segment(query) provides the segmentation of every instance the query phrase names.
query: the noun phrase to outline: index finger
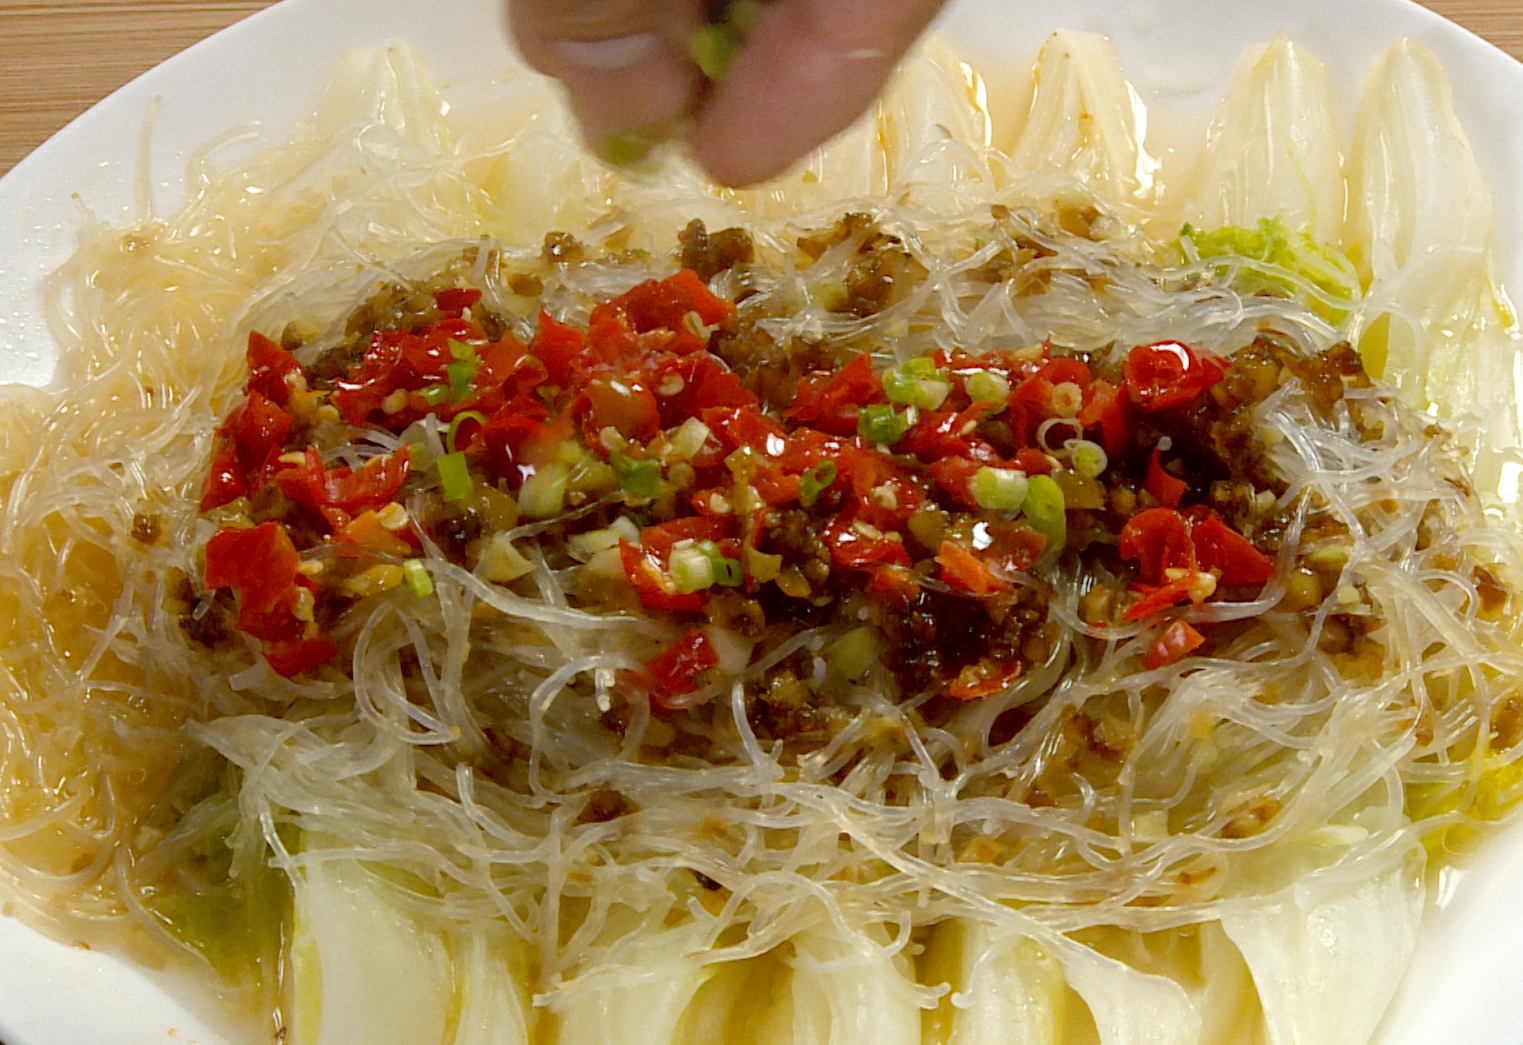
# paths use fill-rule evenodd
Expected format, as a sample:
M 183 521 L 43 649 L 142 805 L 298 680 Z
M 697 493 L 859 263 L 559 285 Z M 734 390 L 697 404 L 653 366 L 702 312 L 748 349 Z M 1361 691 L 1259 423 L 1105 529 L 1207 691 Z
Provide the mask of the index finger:
M 695 157 L 718 181 L 733 185 L 751 184 L 781 173 L 809 151 L 849 125 L 880 92 L 898 62 L 938 12 L 946 0 L 780 0 L 769 8 L 698 115 L 690 140 Z

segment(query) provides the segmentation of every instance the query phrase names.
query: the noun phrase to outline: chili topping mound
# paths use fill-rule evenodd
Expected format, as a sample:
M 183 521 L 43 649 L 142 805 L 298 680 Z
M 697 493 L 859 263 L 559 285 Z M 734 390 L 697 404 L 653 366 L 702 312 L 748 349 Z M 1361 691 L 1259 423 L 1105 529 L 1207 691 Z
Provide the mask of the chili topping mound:
M 932 724 L 1011 688 L 1025 673 L 1141 636 L 1139 672 L 1207 657 L 1259 615 L 1313 610 L 1340 581 L 1334 546 L 1347 524 L 1305 506 L 1278 470 L 1257 420 L 1267 399 L 1294 391 L 1312 424 L 1361 423 L 1345 394 L 1371 385 L 1347 343 L 1308 357 L 1269 330 L 1227 358 L 1178 339 L 1074 351 L 1048 340 L 1010 347 L 957 343 L 914 352 L 911 337 L 777 337 L 777 303 L 751 308 L 749 287 L 767 278 L 745 231 L 710 234 L 697 222 L 683 234 L 673 275 L 638 282 L 576 316 L 547 307 L 544 276 L 524 272 L 509 279 L 515 313 L 454 272 L 419 287 L 385 289 L 351 316 L 343 336 L 321 347 L 250 334 L 247 388 L 221 426 L 199 504 L 221 524 L 205 548 L 205 596 L 184 624 L 207 646 L 244 636 L 285 677 L 346 670 L 353 606 L 374 599 L 434 600 L 436 575 L 451 568 L 502 599 L 531 600 L 621 624 L 602 636 L 629 659 L 588 688 L 607 727 L 622 733 L 634 709 L 646 704 L 681 732 L 740 684 L 751 729 L 802 750 L 830 743 L 865 687 Z M 802 257 L 849 252 L 849 279 L 813 291 L 829 313 L 852 321 L 882 314 L 927 275 L 897 239 L 858 214 L 798 241 Z M 1378 616 L 1356 593 L 1330 619 L 1319 640 L 1356 659 Z M 571 237 L 550 236 L 540 266 L 605 265 L 616 278 L 620 258 L 591 259 Z M 1008 269 L 1042 256 L 1035 243 L 989 262 Z M 1126 743 L 1084 726 L 1085 743 L 1100 750 Z M 473 614 L 484 635 L 495 626 L 490 600 Z M 1060 591 L 1076 596 L 1077 620 L 1058 606 Z M 487 644 L 522 640 L 510 624 Z

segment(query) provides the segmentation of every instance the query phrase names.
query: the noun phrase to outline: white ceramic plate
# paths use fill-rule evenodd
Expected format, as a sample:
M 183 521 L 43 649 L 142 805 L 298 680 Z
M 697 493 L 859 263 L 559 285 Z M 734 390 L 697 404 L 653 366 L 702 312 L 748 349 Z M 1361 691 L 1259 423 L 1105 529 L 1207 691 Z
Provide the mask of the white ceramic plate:
M 0 249 L 0 381 L 49 382 L 55 351 L 42 317 L 40 283 L 71 251 L 79 224 L 75 195 L 105 221 L 121 222 L 139 212 L 141 145 L 147 142 L 146 180 L 157 207 L 172 208 L 180 197 L 184 164 L 197 147 L 230 129 L 261 120 L 274 134 L 308 111 L 344 51 L 402 37 L 418 48 L 445 94 L 462 101 L 491 95 L 497 78 L 513 63 L 496 0 L 452 0 L 445 5 L 406 0 L 286 0 L 167 62 L 99 104 L 0 180 L 0 227 L 10 232 Z M 1523 288 L 1523 135 L 1515 120 L 1523 108 L 1523 65 L 1408 0 L 1215 0 L 1081 0 L 1039 5 L 1000 0 L 958 0 L 941 21 L 943 35 L 971 56 L 1027 64 L 1046 34 L 1061 27 L 1101 31 L 1112 37 L 1130 78 L 1147 101 L 1202 113 L 1216 103 L 1241 49 L 1282 31 L 1323 59 L 1341 103 L 1347 132 L 1369 62 L 1397 36 L 1411 36 L 1440 55 L 1455 79 L 1457 106 L 1491 182 L 1504 235 L 1503 272 L 1512 288 Z M 1378 1039 L 1378 1045 L 1518 1045 L 1523 1042 L 1523 965 L 1516 960 L 1523 922 L 1523 824 L 1484 848 L 1429 913 L 1414 964 Z M 0 1040 L 10 1045 L 166 1044 L 234 1045 L 183 1010 L 132 968 L 84 949 L 53 943 L 0 916 Z M 145 135 L 145 121 L 157 101 L 158 109 Z

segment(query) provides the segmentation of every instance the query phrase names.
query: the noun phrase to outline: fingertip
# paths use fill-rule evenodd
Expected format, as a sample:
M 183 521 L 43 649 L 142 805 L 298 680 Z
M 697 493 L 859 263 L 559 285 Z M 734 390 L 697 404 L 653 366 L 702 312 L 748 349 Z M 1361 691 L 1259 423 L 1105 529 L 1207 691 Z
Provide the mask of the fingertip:
M 557 0 L 512 0 L 508 18 L 519 52 L 530 66 L 561 81 L 590 148 L 611 162 L 625 166 L 654 144 L 670 136 L 690 116 L 699 94 L 701 78 L 689 56 L 673 42 L 686 39 L 684 26 L 699 20 L 692 2 L 656 6 L 630 2 L 566 5 Z
M 792 148 L 774 151 L 769 141 L 732 132 L 716 133 L 703 127 L 702 122 L 689 136 L 689 149 L 693 159 L 713 181 L 728 188 L 743 189 L 771 180 L 785 173 L 804 153 L 794 156 Z
M 585 55 L 564 64 L 558 76 L 568 91 L 588 142 L 601 154 L 603 142 L 620 135 L 663 140 L 688 118 L 698 97 L 701 79 L 692 64 L 659 39 L 639 61 L 626 65 L 599 66 L 597 57 Z
M 893 5 L 877 0 L 784 0 L 769 7 L 741 52 L 734 58 L 724 82 L 716 88 L 700 112 L 689 139 L 693 155 L 715 180 L 734 187 L 756 184 L 784 173 L 814 148 L 821 146 L 860 117 L 881 91 L 903 55 L 940 8 L 943 0 L 907 0 Z

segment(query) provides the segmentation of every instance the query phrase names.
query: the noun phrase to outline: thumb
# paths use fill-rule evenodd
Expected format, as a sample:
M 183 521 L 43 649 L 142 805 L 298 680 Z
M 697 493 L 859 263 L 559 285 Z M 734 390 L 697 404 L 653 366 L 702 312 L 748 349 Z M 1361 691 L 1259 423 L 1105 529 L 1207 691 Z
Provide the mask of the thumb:
M 613 162 L 638 160 L 641 149 L 668 136 L 673 125 L 693 111 L 701 76 L 687 54 L 688 40 L 702 19 L 702 0 L 508 0 L 508 18 L 519 52 L 532 67 L 563 82 L 592 149 Z

